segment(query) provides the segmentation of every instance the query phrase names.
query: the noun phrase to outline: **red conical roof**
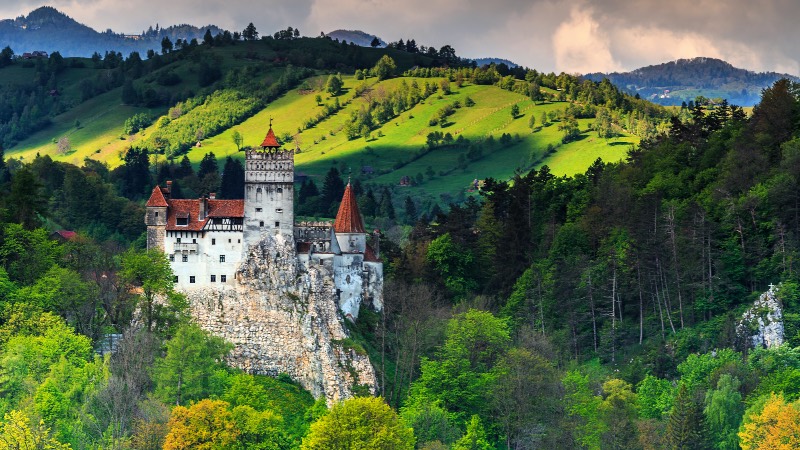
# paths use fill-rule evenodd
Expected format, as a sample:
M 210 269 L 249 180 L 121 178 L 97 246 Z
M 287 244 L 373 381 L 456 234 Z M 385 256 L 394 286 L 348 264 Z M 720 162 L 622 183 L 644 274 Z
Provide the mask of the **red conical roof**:
M 168 204 L 164 196 L 160 186 L 156 185 L 154 188 L 148 201 L 146 204 L 146 207 L 167 207 Z
M 262 148 L 279 148 L 280 146 L 274 133 L 270 125 L 270 127 L 267 134 L 264 140 L 261 145 Z
M 345 190 L 343 198 L 334 223 L 334 231 L 338 233 L 365 233 L 363 222 L 358 209 L 356 198 L 349 182 Z

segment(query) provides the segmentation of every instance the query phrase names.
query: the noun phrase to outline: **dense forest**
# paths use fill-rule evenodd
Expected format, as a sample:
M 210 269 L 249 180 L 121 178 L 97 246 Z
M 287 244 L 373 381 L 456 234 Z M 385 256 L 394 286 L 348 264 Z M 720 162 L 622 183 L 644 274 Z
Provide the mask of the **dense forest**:
M 573 101 L 559 122 L 587 116 L 623 127 L 630 120 L 645 139 L 620 163 L 595 162 L 583 175 L 556 177 L 544 166 L 518 173 L 512 180 L 485 179 L 479 194 L 449 205 L 421 205 L 399 188 L 353 181 L 363 216 L 385 231 L 381 246 L 387 278 L 383 313 L 363 311 L 350 327 L 352 347 L 368 354 L 378 372 L 380 399 L 358 398 L 327 407 L 284 375 L 273 378 L 244 373 L 223 364 L 231 345 L 193 325 L 184 297 L 174 289 L 166 255 L 144 251 L 143 199 L 154 184 L 173 179 L 176 198 L 218 190 L 223 198 L 236 197 L 243 183 L 243 167 L 230 157 L 221 169 L 210 152 L 197 169 L 184 157 L 156 165 L 148 147 L 130 149 L 116 170 L 88 159 L 79 167 L 41 156 L 29 162 L 0 158 L 0 212 L 0 448 L 327 448 L 524 449 L 532 448 L 749 449 L 795 447 L 800 421 L 800 281 L 794 259 L 800 249 L 800 88 L 786 79 L 767 89 L 749 117 L 738 106 L 696 104 L 668 118 L 666 110 L 620 93 L 612 84 L 500 66 L 420 67 L 413 75 L 523 90 L 536 101 L 559 95 Z M 787 343 L 777 348 L 753 348 L 738 330 L 742 313 L 773 284 L 781 305 Z M 298 189 L 298 212 L 327 217 L 344 189 L 343 174 L 333 166 L 320 187 L 307 180 Z M 372 104 L 350 122 L 360 130 L 367 115 L 389 114 L 413 97 L 409 91 Z M 302 81 L 304 68 L 284 70 L 275 84 L 253 86 L 253 92 L 270 93 Z M 361 54 L 339 43 L 308 40 L 304 45 L 345 49 L 356 62 Z M 234 102 L 242 98 L 209 93 L 204 101 Z M 381 77 L 381 65 L 353 65 Z M 219 79 L 224 86 L 248 87 L 234 78 Z M 78 230 L 77 237 L 50 234 L 61 229 Z M 133 66 L 120 58 L 122 80 Z

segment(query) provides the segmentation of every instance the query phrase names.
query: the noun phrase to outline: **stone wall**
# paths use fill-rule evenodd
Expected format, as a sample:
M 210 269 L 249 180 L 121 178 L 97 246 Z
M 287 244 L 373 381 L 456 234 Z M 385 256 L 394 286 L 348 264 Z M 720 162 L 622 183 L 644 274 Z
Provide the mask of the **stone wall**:
M 740 339 L 744 339 L 745 343 L 752 348 L 764 347 L 769 348 L 778 347 L 784 343 L 784 330 L 781 304 L 778 298 L 780 286 L 770 285 L 769 290 L 761 294 L 752 307 L 745 312 L 737 327 L 737 333 Z
M 265 234 L 259 244 L 252 246 L 236 275 L 236 281 L 231 287 L 199 290 L 187 293 L 193 316 L 201 327 L 231 342 L 235 347 L 228 358 L 230 364 L 252 373 L 275 375 L 282 373 L 288 374 L 316 397 L 324 396 L 329 403 L 351 397 L 355 390 L 375 395 L 377 382 L 374 370 L 362 349 L 350 341 L 341 315 L 338 310 L 332 273 L 324 266 L 303 267 L 297 260 L 291 236 Z

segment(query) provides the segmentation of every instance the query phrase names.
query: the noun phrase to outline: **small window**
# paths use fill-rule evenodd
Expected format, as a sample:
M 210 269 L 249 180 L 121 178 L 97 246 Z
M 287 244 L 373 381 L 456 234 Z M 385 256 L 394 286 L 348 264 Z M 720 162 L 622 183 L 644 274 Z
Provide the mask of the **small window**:
M 264 227 L 264 221 L 260 221 L 259 224 L 260 227 Z
M 226 262 L 225 261 L 225 255 L 220 255 L 219 257 L 219 261 L 222 263 Z
M 280 222 L 276 221 L 275 223 L 275 227 L 278 228 L 279 228 L 280 224 Z
M 181 243 L 181 238 L 177 238 L 176 242 L 179 243 Z
M 155 217 L 158 217 L 159 216 L 159 212 L 156 211 L 155 213 Z
M 195 283 L 195 276 L 190 276 L 190 283 Z
M 169 256 L 169 260 L 170 262 L 174 262 L 175 258 L 174 259 L 174 254 L 170 254 Z
M 196 243 L 196 239 L 192 239 L 192 242 L 195 243 Z
M 226 275 L 221 275 L 220 278 L 221 282 L 226 282 Z
M 188 225 L 188 218 L 177 218 L 176 221 L 176 225 L 180 226 L 184 226 Z
M 237 239 L 237 243 L 241 243 L 241 239 Z
M 279 187 L 276 190 L 277 193 L 282 193 L 283 191 L 283 189 Z
M 210 277 L 210 281 L 212 282 L 216 282 L 216 275 L 211 275 Z
M 178 283 L 178 276 L 174 276 L 173 278 L 173 282 L 176 283 Z
M 231 243 L 231 239 L 227 240 L 230 242 L 228 243 Z
M 188 262 L 188 255 L 182 255 L 182 262 Z
M 255 211 L 258 212 L 262 212 L 262 208 L 258 207 L 260 208 L 255 208 Z
M 215 245 L 216 241 L 216 239 L 212 238 L 212 240 L 211 244 L 214 245 Z
M 283 209 L 281 208 L 277 208 L 276 211 L 276 213 L 282 213 L 283 211 Z

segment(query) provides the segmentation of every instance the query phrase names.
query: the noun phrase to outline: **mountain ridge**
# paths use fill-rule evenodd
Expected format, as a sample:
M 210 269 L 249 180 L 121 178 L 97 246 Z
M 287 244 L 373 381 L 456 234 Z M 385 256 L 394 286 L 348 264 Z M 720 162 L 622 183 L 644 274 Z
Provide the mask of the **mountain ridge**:
M 582 77 L 596 82 L 606 78 L 619 88 L 662 105 L 679 105 L 700 96 L 711 98 L 726 98 L 731 103 L 743 106 L 751 106 L 758 103 L 762 89 L 769 87 L 776 81 L 782 78 L 787 78 L 794 81 L 800 81 L 798 77 L 792 75 L 773 72 L 757 72 L 736 67 L 722 59 L 707 57 L 696 57 L 676 60 L 654 65 L 646 66 L 627 72 L 618 72 L 606 73 L 596 72 L 586 74 Z

